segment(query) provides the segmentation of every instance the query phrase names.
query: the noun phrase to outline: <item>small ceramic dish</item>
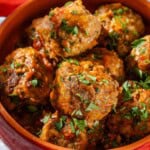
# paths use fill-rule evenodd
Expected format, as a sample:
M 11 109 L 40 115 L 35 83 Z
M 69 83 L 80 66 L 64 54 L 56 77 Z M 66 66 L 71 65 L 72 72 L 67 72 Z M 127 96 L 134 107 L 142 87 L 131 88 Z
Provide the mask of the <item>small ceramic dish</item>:
M 3 62 L 5 57 L 14 49 L 14 46 L 19 37 L 20 37 L 22 29 L 23 29 L 30 23 L 33 18 L 41 16 L 47 12 L 49 9 L 54 7 L 63 5 L 66 1 L 67 0 L 44 0 L 40 1 L 34 0 L 29 0 L 21 6 L 15 11 L 1 24 L 0 29 L 0 57 L 1 55 L 0 63 L 2 63 Z M 144 20 L 146 27 L 147 33 L 150 33 L 150 2 L 149 2 L 145 0 L 138 0 L 134 1 L 128 0 L 88 0 L 83 0 L 84 5 L 91 11 L 95 10 L 98 6 L 104 3 L 120 2 L 131 8 L 139 13 L 144 19 Z M 41 140 L 30 133 L 17 123 L 6 110 L 0 102 L 0 113 L 11 126 L 18 132 L 23 136 L 27 138 L 28 140 L 33 142 L 41 147 L 45 149 L 61 150 L 65 150 L 67 149 Z M 116 150 L 132 150 L 145 145 L 150 142 L 150 136 L 148 136 L 134 143 L 119 148 L 113 149 Z

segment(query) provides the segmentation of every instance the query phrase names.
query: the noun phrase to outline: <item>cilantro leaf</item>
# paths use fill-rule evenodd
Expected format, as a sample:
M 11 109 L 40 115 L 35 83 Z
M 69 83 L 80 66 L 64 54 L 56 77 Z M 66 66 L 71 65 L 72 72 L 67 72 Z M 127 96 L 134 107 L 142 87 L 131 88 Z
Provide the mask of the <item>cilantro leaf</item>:
M 85 111 L 86 111 L 99 110 L 100 109 L 97 105 L 92 102 L 88 105 L 88 106 Z
M 140 44 L 144 44 L 142 43 L 146 41 L 146 39 L 141 38 L 139 39 L 138 39 L 132 42 L 131 44 L 132 48 L 136 48 L 140 46 L 142 45 Z

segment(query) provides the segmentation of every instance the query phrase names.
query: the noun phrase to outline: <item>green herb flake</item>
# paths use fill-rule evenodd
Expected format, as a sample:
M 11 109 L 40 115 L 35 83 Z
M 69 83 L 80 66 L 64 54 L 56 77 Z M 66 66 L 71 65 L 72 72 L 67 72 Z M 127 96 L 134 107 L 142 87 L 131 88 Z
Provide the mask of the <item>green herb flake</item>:
M 66 59 L 64 60 L 70 63 L 74 64 L 78 66 L 79 65 L 79 61 L 75 59 L 69 58 L 70 59 Z
M 38 111 L 37 107 L 33 105 L 28 105 L 27 108 L 29 112 L 33 113 Z
M 99 83 L 100 85 L 104 84 L 108 85 L 109 83 L 109 81 L 105 79 L 101 80 Z
M 124 81 L 123 88 L 123 96 L 124 94 L 123 100 L 126 101 L 130 100 L 132 98 L 130 88 L 131 86 L 129 82 L 127 80 L 125 83 Z
M 39 84 L 39 80 L 38 79 L 35 79 L 31 80 L 31 83 L 33 87 L 37 87 Z
M 94 110 L 99 110 L 100 109 L 97 105 L 92 102 L 88 105 L 88 106 L 85 111 L 88 111 L 86 112 Z
M 144 41 L 145 43 L 146 39 L 142 38 L 141 38 L 139 39 L 138 39 L 132 42 L 131 44 L 132 48 L 136 48 L 142 45 Z
M 87 73 L 87 77 L 90 79 L 94 82 L 96 82 L 97 78 L 95 76 L 88 74 Z
M 125 118 L 129 120 L 132 118 L 131 114 L 129 113 L 124 115 L 123 114 L 123 118 Z
M 71 1 L 69 1 L 64 4 L 65 7 L 70 5 L 74 2 Z
M 72 10 L 71 14 L 76 15 L 78 14 L 78 11 L 76 10 Z
M 142 81 L 142 79 L 139 83 L 140 86 L 145 89 L 150 89 L 150 76 L 147 76 L 145 80 L 146 81 Z
M 72 51 L 68 48 L 66 47 L 62 49 L 64 50 L 64 51 L 68 53 L 70 53 Z
M 80 131 L 84 131 L 84 130 L 87 125 L 86 126 L 86 121 L 84 120 L 79 120 L 75 118 L 73 118 L 73 120 L 75 127 L 77 127 Z
M 82 111 L 80 109 L 78 110 L 74 110 L 71 115 L 74 116 L 74 115 L 78 117 L 82 117 L 83 115 Z
M 0 69 L 2 70 L 1 71 L 5 73 L 6 71 L 7 73 L 8 69 L 4 67 Z
M 62 116 L 59 121 L 60 122 L 56 122 L 55 124 L 55 128 L 59 131 L 61 131 L 61 130 L 63 127 L 67 118 L 66 116 Z
M 119 38 L 119 34 L 113 31 L 111 32 L 110 32 L 108 36 L 109 36 L 109 41 L 107 45 L 107 48 L 111 50 L 118 48 L 117 47 L 118 40 Z
M 50 33 L 50 37 L 54 39 L 58 38 L 57 37 L 56 31 L 51 31 Z
M 84 84 L 89 85 L 90 83 L 90 81 L 85 78 L 85 75 L 81 74 L 79 74 L 78 77 L 79 81 Z
M 14 62 L 12 62 L 10 66 L 12 70 L 13 69 L 15 68 Z
M 76 35 L 77 35 L 79 31 L 78 32 L 78 27 L 76 26 L 70 26 L 68 25 L 66 20 L 64 19 L 62 19 L 61 28 L 63 30 L 67 33 L 69 34 Z
M 40 121 L 44 124 L 46 124 L 49 120 L 51 118 L 51 114 L 48 114 L 44 116 Z
M 113 12 L 114 15 L 122 15 L 124 13 L 124 9 L 120 8 L 118 9 L 114 9 Z
M 71 120 L 70 125 L 72 133 L 75 133 L 76 132 L 75 129 L 73 122 Z

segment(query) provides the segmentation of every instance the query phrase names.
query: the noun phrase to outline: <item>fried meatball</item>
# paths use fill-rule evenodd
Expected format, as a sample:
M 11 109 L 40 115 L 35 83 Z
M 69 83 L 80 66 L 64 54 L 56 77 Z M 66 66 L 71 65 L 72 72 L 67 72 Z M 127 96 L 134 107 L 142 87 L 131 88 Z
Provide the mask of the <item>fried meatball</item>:
M 92 59 L 92 60 L 97 62 L 104 66 L 104 67 L 108 73 L 110 73 L 112 77 L 120 83 L 123 82 L 124 78 L 125 78 L 124 65 L 122 60 L 120 59 L 115 51 L 110 51 L 104 48 L 94 48 L 94 49 L 90 51 L 91 52 L 84 57 L 86 58 L 81 57 L 81 59 L 87 60 Z
M 116 111 L 110 114 L 107 121 L 107 126 L 109 130 L 110 135 L 113 137 L 112 139 L 117 141 L 117 138 L 120 138 L 117 143 L 120 144 L 122 143 L 127 144 L 133 140 L 142 138 L 150 133 L 150 90 L 148 89 L 141 88 L 140 84 L 132 81 L 126 81 L 123 85 L 123 91 L 122 98 L 119 103 L 120 103 L 116 109 Z
M 54 144 L 61 146 L 78 150 L 86 150 L 92 148 L 92 150 L 95 146 L 97 140 L 100 139 L 101 135 L 101 131 L 102 127 L 101 126 L 98 122 L 93 126 L 92 130 L 88 129 L 85 120 L 80 120 L 75 118 L 71 118 L 65 115 L 61 115 L 56 112 L 51 117 L 45 124 L 42 129 L 42 131 L 40 135 L 40 137 L 42 140 L 51 142 Z
M 128 70 L 132 73 L 138 73 L 136 72 L 138 69 L 138 72 L 141 71 L 144 73 L 150 74 L 150 35 L 148 35 L 144 37 L 136 40 L 132 43 L 132 46 L 133 48 L 130 54 L 127 59 L 128 66 Z
M 100 6 L 100 8 L 96 10 L 95 14 L 97 17 L 100 22 L 101 20 L 101 22 L 103 26 L 103 30 L 102 32 L 104 37 L 102 38 L 100 38 L 100 44 L 110 49 L 116 50 L 117 52 L 120 56 L 124 56 L 128 54 L 130 51 L 131 50 L 130 43 L 141 36 L 144 32 L 144 24 L 141 17 L 139 15 L 129 8 L 119 3 L 115 3 L 113 4 L 108 4 Z
M 20 48 L 14 51 L 9 55 L 8 55 L 6 59 L 5 64 L 0 67 L 0 78 L 4 79 L 0 81 L 2 85 L 2 88 L 5 94 L 6 95 L 11 99 L 17 98 L 18 101 L 20 99 L 21 104 L 22 103 L 26 103 L 41 104 L 45 102 L 45 98 L 49 96 L 49 94 L 50 90 L 49 85 L 52 81 L 52 69 L 51 65 L 47 63 L 43 56 L 39 54 L 36 50 L 30 47 L 26 47 L 28 48 Z
M 94 16 L 87 10 L 85 8 L 80 0 L 76 0 L 75 2 L 71 2 L 67 3 L 62 7 L 57 7 L 54 9 L 50 11 L 49 16 L 45 16 L 45 17 L 33 20 L 32 24 L 27 31 L 29 36 L 32 40 L 32 46 L 40 50 L 50 57 L 48 58 L 55 59 L 57 57 L 65 57 L 78 55 L 83 52 L 87 50 L 92 48 L 98 43 L 97 40 L 100 34 L 101 29 L 101 25 L 100 23 L 95 16 Z
M 55 88 L 53 90 L 50 95 L 52 105 L 63 113 L 68 115 L 73 116 L 80 118 L 84 118 L 87 122 L 89 127 L 91 127 L 96 120 L 102 120 L 111 110 L 111 108 L 117 104 L 118 88 L 118 82 L 112 79 L 110 75 L 106 73 L 104 67 L 98 63 L 90 61 L 79 61 L 71 59 L 69 59 L 63 62 L 62 62 L 57 71 L 56 70 L 56 75 L 54 83 Z

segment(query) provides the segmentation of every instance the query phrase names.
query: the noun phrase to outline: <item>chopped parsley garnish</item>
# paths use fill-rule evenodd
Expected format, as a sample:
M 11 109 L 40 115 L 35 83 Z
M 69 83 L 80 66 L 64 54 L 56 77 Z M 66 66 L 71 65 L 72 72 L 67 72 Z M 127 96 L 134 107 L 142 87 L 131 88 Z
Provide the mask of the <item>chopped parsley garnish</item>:
M 86 76 L 83 74 L 78 74 L 77 76 L 80 82 L 84 84 L 89 85 L 92 83 L 96 82 L 96 77 L 89 74 L 86 75 Z M 87 79 L 88 78 L 90 79 Z
M 150 89 L 150 76 L 146 76 L 148 77 L 144 80 L 146 81 L 142 81 L 142 79 L 139 83 L 140 86 L 145 89 Z
M 129 113 L 126 113 L 124 116 L 124 118 L 128 119 L 135 118 L 139 119 L 139 121 L 147 120 L 149 116 L 149 113 L 147 109 L 146 104 L 142 103 L 141 102 L 140 107 L 135 106 L 130 109 Z
M 33 87 L 35 87 L 39 86 L 39 80 L 38 79 L 35 79 L 31 80 L 31 83 Z
M 46 114 L 40 121 L 44 124 L 46 124 L 51 117 L 51 114 Z
M 15 68 L 14 62 L 12 62 L 10 66 L 12 70 L 13 69 Z
M 86 111 L 99 110 L 100 109 L 97 105 L 92 102 L 88 105 L 88 106 L 85 111 Z
M 70 125 L 72 133 L 75 133 L 76 132 L 73 122 L 71 120 Z
M 79 61 L 75 59 L 69 58 L 64 60 L 66 61 L 73 64 L 78 65 L 79 65 Z
M 1 71 L 5 73 L 6 71 L 7 73 L 8 69 L 4 67 L 0 69 L 2 70 Z
M 78 11 L 76 10 L 72 10 L 72 12 L 70 12 L 74 15 L 77 15 L 78 13 Z
M 79 74 L 78 77 L 79 81 L 84 84 L 89 85 L 90 83 L 90 81 L 86 79 L 85 75 L 81 74 Z
M 83 131 L 87 125 L 86 126 L 86 121 L 84 120 L 79 120 L 75 118 L 73 118 L 73 122 L 75 126 L 76 127 L 81 131 Z
M 116 21 L 120 24 L 124 32 L 125 31 L 127 34 L 128 32 L 127 26 L 128 22 L 127 20 L 123 20 L 121 16 L 115 16 Z
M 120 9 L 114 9 L 113 12 L 114 15 L 122 15 L 124 13 L 124 9 L 122 8 L 118 8 Z
M 99 83 L 100 85 L 105 84 L 109 84 L 109 81 L 105 79 L 101 80 Z
M 59 121 L 60 122 L 56 122 L 55 124 L 55 128 L 59 131 L 61 131 L 61 130 L 63 127 L 67 118 L 66 116 L 62 116 Z
M 95 76 L 88 74 L 87 75 L 88 79 L 89 77 L 93 82 L 97 82 L 96 81 L 97 78 Z
M 74 2 L 71 1 L 69 1 L 65 3 L 64 6 L 68 6 Z
M 123 88 L 123 97 L 124 95 L 123 100 L 126 101 L 127 101 L 131 99 L 132 98 L 131 93 L 131 88 L 130 90 L 131 86 L 130 84 L 127 80 L 125 83 L 124 81 Z
M 49 17 L 50 19 L 53 15 L 54 17 L 54 12 L 51 10 L 49 13 Z
M 19 63 L 14 63 L 13 61 L 10 66 L 12 70 L 13 69 L 18 68 L 19 67 L 23 65 Z
M 109 41 L 107 45 L 107 48 L 111 50 L 118 48 L 117 47 L 118 40 L 119 36 L 119 34 L 113 31 L 109 33 Z
M 76 35 L 78 34 L 78 27 L 76 26 L 70 26 L 68 25 L 66 20 L 64 19 L 62 20 L 61 29 L 63 30 L 67 33 L 69 34 Z
M 68 53 L 71 51 L 69 48 L 66 47 L 62 49 L 64 50 L 64 51 Z
M 136 67 L 134 68 L 133 69 L 134 72 L 138 78 L 143 80 L 146 76 L 146 74 L 141 70 Z
M 80 109 L 78 110 L 74 110 L 71 115 L 73 116 L 82 117 L 83 115 L 83 114 Z
M 54 39 L 58 38 L 57 37 L 56 31 L 51 31 L 50 33 L 50 37 Z
M 140 46 L 141 46 L 141 43 L 142 45 L 144 41 L 145 43 L 146 39 L 142 38 L 141 38 L 139 39 L 138 39 L 132 42 L 131 44 L 132 48 L 136 48 Z

